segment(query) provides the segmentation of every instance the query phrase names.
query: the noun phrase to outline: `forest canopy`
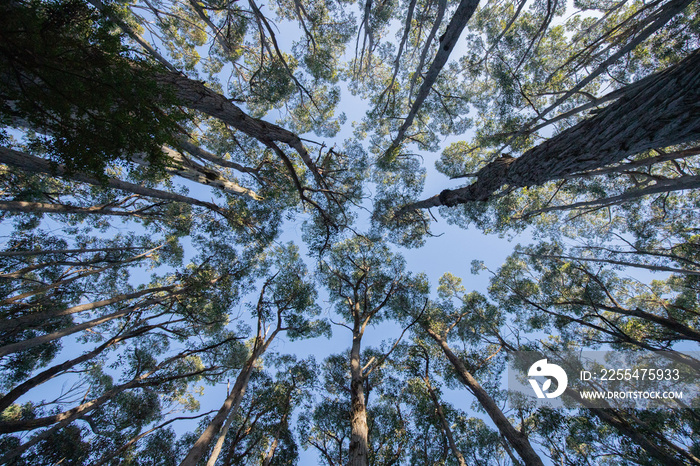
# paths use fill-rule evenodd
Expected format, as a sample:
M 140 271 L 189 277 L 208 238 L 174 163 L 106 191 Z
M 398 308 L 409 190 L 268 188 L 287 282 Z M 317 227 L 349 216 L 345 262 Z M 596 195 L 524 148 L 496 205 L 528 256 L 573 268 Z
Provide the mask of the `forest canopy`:
M 700 465 L 700 398 L 697 393 L 654 407 L 572 404 L 554 410 L 517 397 L 502 382 L 517 353 L 564 354 L 593 350 L 656 355 L 700 384 L 700 2 L 688 0 L 269 0 L 8 0 L 0 5 L 0 464 L 19 465 L 440 465 Z M 433 251 L 470 259 L 460 269 L 425 272 Z M 499 235 L 499 251 L 489 251 L 486 240 Z

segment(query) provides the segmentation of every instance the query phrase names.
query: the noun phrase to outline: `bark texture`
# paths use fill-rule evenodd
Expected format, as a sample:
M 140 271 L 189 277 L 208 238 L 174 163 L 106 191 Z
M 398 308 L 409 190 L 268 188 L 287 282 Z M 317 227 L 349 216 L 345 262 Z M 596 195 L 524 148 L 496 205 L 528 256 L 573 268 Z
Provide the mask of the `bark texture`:
M 265 342 L 261 342 L 256 346 L 239 374 L 229 395 L 220 409 L 190 450 L 179 466 L 194 466 L 198 464 L 217 435 L 219 440 L 216 444 L 207 464 L 212 464 L 216 462 L 231 424 L 241 402 L 251 375 L 258 359 L 266 350 L 276 333 L 275 331 Z
M 423 208 L 439 206 L 452 206 L 471 202 L 489 200 L 502 186 L 521 187 L 534 186 L 617 163 L 625 158 L 653 148 L 657 148 L 692 142 L 700 139 L 700 50 L 696 50 L 678 64 L 654 75 L 643 88 L 635 87 L 593 117 L 585 120 L 526 152 L 518 158 L 502 157 L 490 163 L 478 172 L 474 183 L 463 188 L 442 191 L 439 195 L 404 207 L 401 213 Z
M 350 358 L 351 380 L 351 435 L 349 449 L 349 455 L 348 466 L 367 466 L 369 449 L 368 444 L 368 430 L 364 385 L 365 377 L 363 376 L 360 358 L 361 340 L 362 336 L 360 332 L 354 331 Z

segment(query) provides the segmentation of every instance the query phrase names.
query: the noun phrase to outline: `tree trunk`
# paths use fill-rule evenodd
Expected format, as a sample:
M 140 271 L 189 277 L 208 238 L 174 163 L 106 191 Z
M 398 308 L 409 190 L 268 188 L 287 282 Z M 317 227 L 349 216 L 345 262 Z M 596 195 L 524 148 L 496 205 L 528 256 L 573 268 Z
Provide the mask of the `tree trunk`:
M 47 160 L 4 147 L 0 147 L 0 162 L 31 173 L 37 173 L 49 175 L 56 175 L 68 179 L 89 184 L 100 187 L 108 186 L 112 188 L 153 198 L 184 203 L 196 206 L 204 207 L 225 216 L 222 208 L 210 202 L 202 201 L 178 194 L 151 188 L 113 178 L 108 178 L 103 181 L 81 173 L 69 173 L 63 165 L 54 164 Z
M 160 84 L 173 91 L 184 106 L 216 118 L 249 136 L 267 145 L 274 142 L 281 142 L 286 144 L 298 153 L 320 186 L 324 185 L 317 167 L 306 150 L 300 138 L 292 132 L 277 125 L 249 116 L 224 96 L 206 87 L 202 82 L 196 81 L 178 73 L 163 73 L 156 78 Z
M 350 414 L 351 422 L 351 435 L 349 449 L 349 458 L 347 466 L 367 466 L 369 449 L 368 446 L 368 431 L 366 407 L 364 389 L 364 383 L 365 379 L 362 373 L 362 368 L 360 358 L 361 342 L 362 334 L 358 331 L 354 331 L 352 347 L 350 357 L 351 381 L 351 410 Z
M 517 158 L 501 157 L 480 170 L 474 183 L 467 187 L 444 191 L 437 196 L 403 207 L 401 212 L 437 206 L 451 206 L 476 201 L 486 201 L 504 185 L 515 187 L 537 186 L 549 181 L 607 166 L 649 149 L 688 143 L 700 139 L 700 50 L 696 50 L 679 63 L 655 75 L 645 86 L 626 93 L 595 116 L 583 121 L 529 150 Z
M 0 201 L 0 210 L 8 212 L 41 213 L 70 214 L 101 215 L 106 215 L 130 217 L 152 217 L 158 214 L 140 211 L 116 210 L 107 206 L 98 206 L 86 207 L 70 205 L 21 201 Z
M 394 152 L 398 149 L 420 108 L 427 97 L 456 44 L 465 27 L 477 8 L 479 0 L 461 0 L 452 18 L 439 42 L 439 48 L 433 61 L 430 66 L 409 112 L 396 137 L 387 149 L 383 158 L 386 161 L 391 161 L 395 156 Z M 421 69 L 416 72 L 420 73 Z
M 501 433 L 509 442 L 518 453 L 527 466 L 543 466 L 542 461 L 532 447 L 527 438 L 523 433 L 517 431 L 503 413 L 493 399 L 486 392 L 476 379 L 471 375 L 462 362 L 452 351 L 442 337 L 428 327 L 424 327 L 429 336 L 439 344 L 447 358 L 450 362 L 464 384 L 475 396 L 492 420 Z
M 190 450 L 179 466 L 196 466 L 203 456 L 216 435 L 218 434 L 218 438 L 207 464 L 214 464 L 219 455 L 227 433 L 234 418 L 244 394 L 249 380 L 258 359 L 265 351 L 277 332 L 273 332 L 268 340 L 259 344 L 253 351 L 237 378 L 231 392 L 220 409 Z
M 434 405 L 443 430 L 447 438 L 451 450 L 459 466 L 467 466 L 464 457 L 457 447 L 454 437 L 444 413 L 441 403 L 432 387 L 428 378 L 426 376 L 425 380 L 427 389 L 430 397 Z

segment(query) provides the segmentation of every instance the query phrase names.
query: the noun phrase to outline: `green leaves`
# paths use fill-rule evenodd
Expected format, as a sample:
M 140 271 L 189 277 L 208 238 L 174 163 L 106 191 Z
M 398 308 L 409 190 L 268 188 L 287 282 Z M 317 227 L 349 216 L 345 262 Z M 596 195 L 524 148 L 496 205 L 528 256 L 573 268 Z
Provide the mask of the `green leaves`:
M 32 128 L 41 133 L 31 141 L 36 148 L 43 148 L 53 160 L 65 164 L 70 171 L 103 176 L 106 167 L 114 160 L 124 164 L 136 154 L 144 154 L 155 174 L 164 162 L 162 144 L 172 144 L 186 116 L 174 107 L 175 99 L 161 90 L 152 76 L 160 69 L 143 60 L 135 59 L 121 43 L 114 26 L 93 11 L 81 0 L 43 2 L 38 0 L 5 3 L 1 10 L 3 36 L 0 47 L 0 62 L 4 71 L 0 87 L 3 103 L 0 107 L 2 119 Z

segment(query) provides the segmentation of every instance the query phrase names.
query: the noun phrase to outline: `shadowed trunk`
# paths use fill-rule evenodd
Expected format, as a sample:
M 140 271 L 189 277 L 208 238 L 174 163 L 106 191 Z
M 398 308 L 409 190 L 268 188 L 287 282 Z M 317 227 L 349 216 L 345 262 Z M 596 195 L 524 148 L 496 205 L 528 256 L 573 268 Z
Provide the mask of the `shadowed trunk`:
M 430 383 L 429 379 L 425 376 L 424 380 L 430 397 L 434 405 L 435 405 L 436 413 L 440 421 L 441 426 L 447 438 L 451 450 L 459 466 L 468 466 L 462 454 L 457 447 L 454 437 L 444 413 L 441 403 Z

